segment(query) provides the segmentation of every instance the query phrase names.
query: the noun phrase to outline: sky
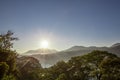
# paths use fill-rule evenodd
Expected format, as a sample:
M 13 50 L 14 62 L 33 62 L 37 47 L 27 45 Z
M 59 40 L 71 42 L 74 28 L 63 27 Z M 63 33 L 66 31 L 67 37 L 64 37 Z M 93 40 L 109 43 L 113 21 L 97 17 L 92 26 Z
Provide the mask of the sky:
M 0 33 L 4 33 L 10 30 L 14 32 L 14 36 L 18 37 L 19 39 L 20 40 L 14 43 L 14 49 L 18 50 L 17 51 L 17 52 L 22 53 L 28 50 L 32 50 L 40 48 L 40 44 L 41 40 L 47 40 L 49 43 L 49 48 L 53 49 L 62 50 L 63 50 L 75 45 L 84 46 L 109 46 L 115 43 L 120 42 L 120 0 L 0 0 Z

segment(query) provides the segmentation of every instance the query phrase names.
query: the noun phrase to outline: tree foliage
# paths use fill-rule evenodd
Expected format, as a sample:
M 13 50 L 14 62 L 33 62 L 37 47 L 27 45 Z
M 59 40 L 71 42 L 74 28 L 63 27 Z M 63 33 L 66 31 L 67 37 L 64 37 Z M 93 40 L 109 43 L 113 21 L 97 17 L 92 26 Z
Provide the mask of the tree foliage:
M 107 79 L 112 80 L 120 80 L 120 58 L 116 58 L 112 59 L 108 58 L 109 59 L 105 59 L 100 65 L 103 75 L 102 78 L 104 80 L 109 80 Z
M 60 61 L 51 67 L 46 70 L 48 71 L 44 72 L 50 75 L 46 77 L 48 78 L 46 79 L 45 76 L 44 74 L 44 79 L 42 80 L 47 80 L 47 79 L 50 80 L 91 80 L 89 79 L 96 80 L 119 80 L 120 72 L 119 73 L 120 69 L 120 61 L 119 57 L 116 56 L 116 55 L 109 53 L 105 51 L 100 51 L 96 50 L 92 52 L 85 55 L 81 56 L 72 57 L 68 62 Z
M 13 48 L 13 43 L 12 42 L 16 40 L 18 40 L 18 38 L 14 37 L 12 37 L 14 33 L 12 31 L 8 30 L 9 31 L 5 34 L 1 34 L 0 37 L 0 49 L 7 50 L 11 50 L 9 49 Z
M 16 75 L 17 75 L 16 72 L 17 71 L 16 66 L 16 52 L 12 50 L 13 44 L 12 42 L 15 40 L 19 40 L 16 38 L 11 36 L 14 34 L 10 31 L 9 31 L 5 34 L 1 34 L 0 37 L 0 68 L 1 78 L 0 76 L 1 79 L 0 80 L 2 79 L 5 80 L 14 80 Z

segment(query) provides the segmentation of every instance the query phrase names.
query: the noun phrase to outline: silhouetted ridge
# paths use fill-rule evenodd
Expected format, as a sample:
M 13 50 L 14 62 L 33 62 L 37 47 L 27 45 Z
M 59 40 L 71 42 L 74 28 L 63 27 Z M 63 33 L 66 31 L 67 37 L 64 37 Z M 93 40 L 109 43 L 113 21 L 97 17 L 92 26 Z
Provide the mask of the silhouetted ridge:
M 117 44 L 114 44 L 110 47 L 116 47 L 120 46 L 120 43 L 115 43 Z
M 87 47 L 81 46 L 74 46 L 70 48 L 65 51 L 75 51 L 85 49 Z

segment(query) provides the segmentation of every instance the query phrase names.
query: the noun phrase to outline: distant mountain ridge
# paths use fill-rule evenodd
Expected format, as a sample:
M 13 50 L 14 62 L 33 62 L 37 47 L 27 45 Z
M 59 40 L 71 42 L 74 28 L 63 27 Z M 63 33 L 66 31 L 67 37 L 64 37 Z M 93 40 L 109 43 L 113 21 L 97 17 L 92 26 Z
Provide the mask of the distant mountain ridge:
M 37 49 L 35 50 L 30 50 L 22 54 L 26 55 L 39 54 L 43 54 L 56 53 L 58 51 L 54 49 Z
M 117 44 L 114 44 L 110 47 L 116 47 L 120 46 L 120 43 L 115 43 Z
M 41 52 L 41 49 L 36 50 L 32 50 L 28 51 L 25 53 L 24 54 L 32 53 L 33 54 L 27 56 L 31 56 L 39 60 L 42 66 L 48 65 L 52 65 L 56 63 L 57 61 L 64 60 L 66 61 L 70 59 L 71 57 L 83 55 L 87 53 L 89 53 L 94 50 L 107 51 L 111 53 L 116 54 L 118 56 L 120 56 L 120 43 L 116 43 L 116 44 L 111 45 L 113 46 L 107 47 L 100 47 L 92 46 L 88 47 L 80 46 L 74 46 L 70 48 L 63 51 L 49 50 L 45 50 L 49 53 L 47 54 L 41 54 L 42 50 Z

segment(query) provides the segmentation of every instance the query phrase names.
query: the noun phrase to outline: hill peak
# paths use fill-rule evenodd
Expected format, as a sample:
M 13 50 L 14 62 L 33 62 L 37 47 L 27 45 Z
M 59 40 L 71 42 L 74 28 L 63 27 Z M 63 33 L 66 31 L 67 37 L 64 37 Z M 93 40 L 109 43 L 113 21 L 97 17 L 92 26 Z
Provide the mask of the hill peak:
M 120 46 L 120 43 L 116 43 L 111 46 L 111 47 L 115 47 Z
M 86 48 L 83 46 L 74 46 L 70 48 L 65 51 L 74 51 Z

